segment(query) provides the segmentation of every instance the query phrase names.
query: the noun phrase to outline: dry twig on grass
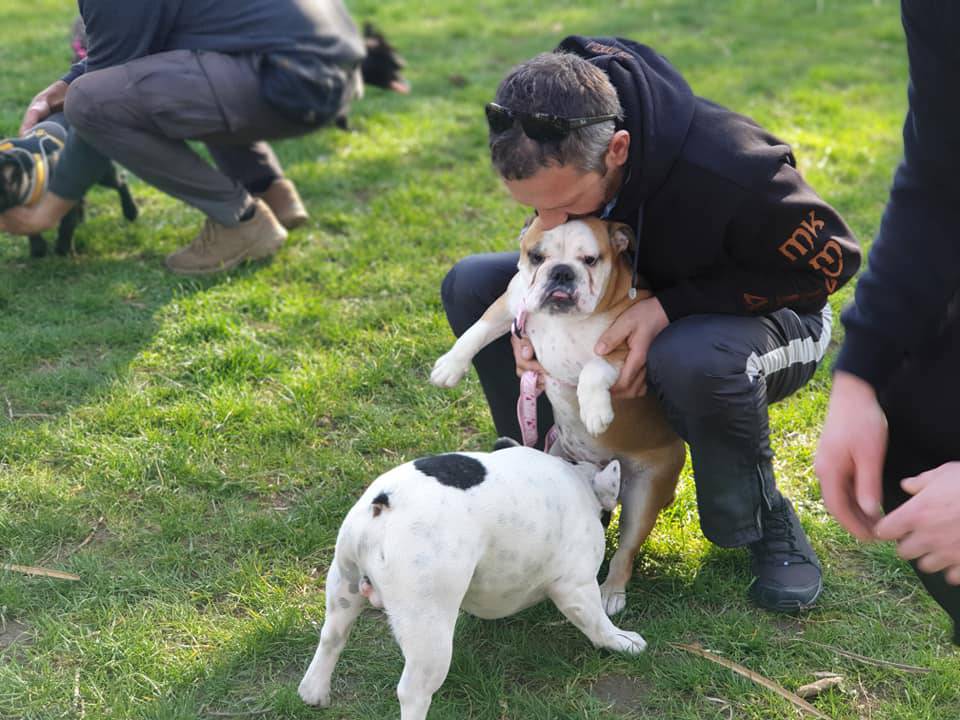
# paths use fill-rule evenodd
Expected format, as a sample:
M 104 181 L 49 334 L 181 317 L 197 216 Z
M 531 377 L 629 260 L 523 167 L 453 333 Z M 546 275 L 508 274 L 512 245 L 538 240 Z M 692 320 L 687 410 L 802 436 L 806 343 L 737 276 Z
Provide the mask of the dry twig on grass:
M 77 581 L 81 580 L 81 576 L 70 573 L 33 566 L 24 566 L 4 563 L 0 568 L 5 571 L 18 573 L 27 575 L 45 577 L 64 580 Z
M 832 720 L 827 716 L 798 696 L 777 683 L 735 662 L 711 652 L 698 645 L 693 645 L 678 643 L 670 643 L 671 646 L 697 655 L 727 668 L 778 694 L 801 710 L 821 720 Z

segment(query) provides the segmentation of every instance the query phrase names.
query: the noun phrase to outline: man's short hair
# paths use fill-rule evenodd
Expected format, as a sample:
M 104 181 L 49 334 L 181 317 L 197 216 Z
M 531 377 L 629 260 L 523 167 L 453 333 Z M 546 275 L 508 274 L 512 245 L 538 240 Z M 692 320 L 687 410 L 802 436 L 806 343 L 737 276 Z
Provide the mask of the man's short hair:
M 616 115 L 622 119 L 623 113 L 616 90 L 605 73 L 580 56 L 564 52 L 553 52 L 541 54 L 513 68 L 498 86 L 495 98 L 497 104 L 515 111 L 547 114 L 565 118 L 588 117 L 602 115 Z M 573 130 L 561 142 L 538 142 L 526 136 L 518 123 L 505 132 L 490 132 L 489 143 L 493 165 L 503 179 L 520 180 L 531 177 L 541 169 L 553 165 L 571 165 L 585 172 L 596 171 L 603 174 L 607 171 L 604 160 L 609 143 L 616 129 L 616 123 L 609 121 Z

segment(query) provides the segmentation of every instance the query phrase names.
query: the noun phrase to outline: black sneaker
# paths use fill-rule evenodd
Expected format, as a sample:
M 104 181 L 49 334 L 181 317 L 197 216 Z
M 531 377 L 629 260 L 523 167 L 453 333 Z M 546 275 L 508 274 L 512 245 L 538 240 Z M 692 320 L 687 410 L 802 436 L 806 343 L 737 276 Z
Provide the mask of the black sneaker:
M 751 597 L 757 605 L 770 610 L 782 612 L 792 612 L 808 608 L 815 602 L 822 590 L 822 574 L 819 561 L 804 532 L 789 500 L 781 495 L 772 508 L 763 507 L 761 513 L 761 526 L 764 534 L 762 539 L 749 546 L 753 556 L 752 571 L 756 579 L 750 590 Z

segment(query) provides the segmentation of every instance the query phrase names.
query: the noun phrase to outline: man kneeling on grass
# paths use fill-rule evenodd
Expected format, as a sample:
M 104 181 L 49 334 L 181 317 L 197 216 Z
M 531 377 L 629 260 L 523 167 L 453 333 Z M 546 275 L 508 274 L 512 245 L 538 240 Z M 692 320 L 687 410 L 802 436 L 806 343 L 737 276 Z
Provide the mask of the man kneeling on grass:
M 264 140 L 302 135 L 343 115 L 360 84 L 360 66 L 365 54 L 364 41 L 340 0 L 235 0 L 220 3 L 167 0 L 79 0 L 88 40 L 88 56 L 34 99 L 24 117 L 21 133 L 63 108 L 72 128 L 48 193 L 35 206 L 17 208 L 0 216 L 0 230 L 27 236 L 53 227 L 103 174 L 110 160 L 115 160 L 154 186 L 202 211 L 208 218 L 196 241 L 166 258 L 167 268 L 181 274 L 206 274 L 234 267 L 244 261 L 270 256 L 282 246 L 289 229 L 306 221 L 307 215 L 294 185 L 285 178 L 277 158 Z M 188 146 L 187 139 L 204 141 L 217 167 L 213 167 Z
M 513 198 L 535 210 L 545 231 L 576 217 L 595 216 L 629 224 L 639 240 L 632 249 L 635 269 L 648 280 L 654 296 L 627 309 L 603 336 L 594 351 L 600 356 L 625 343 L 630 351 L 612 393 L 633 398 L 649 389 L 657 395 L 673 428 L 690 446 L 702 530 L 711 541 L 726 547 L 749 546 L 752 556 L 752 598 L 762 607 L 786 612 L 811 606 L 822 590 L 820 565 L 790 503 L 776 487 L 768 427 L 768 405 L 793 393 L 812 377 L 827 348 L 832 322 L 827 297 L 852 277 L 860 262 L 859 247 L 843 220 L 802 179 L 790 147 L 747 118 L 696 96 L 679 72 L 653 49 L 626 39 L 571 36 L 555 52 L 542 54 L 511 70 L 486 108 L 492 162 Z M 453 332 L 461 335 L 503 291 L 516 270 L 517 253 L 472 256 L 458 263 L 443 282 L 442 298 Z M 521 438 L 515 411 L 520 384 L 511 369 L 541 371 L 528 340 L 502 338 L 486 347 L 474 360 L 499 434 Z

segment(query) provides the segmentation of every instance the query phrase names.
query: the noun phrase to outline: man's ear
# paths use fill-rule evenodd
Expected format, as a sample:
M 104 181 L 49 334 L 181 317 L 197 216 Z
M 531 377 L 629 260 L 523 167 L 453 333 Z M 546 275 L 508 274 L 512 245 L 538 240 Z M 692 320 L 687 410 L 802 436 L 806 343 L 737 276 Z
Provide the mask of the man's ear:
M 630 226 L 622 223 L 611 223 L 609 227 L 609 237 L 611 246 L 616 254 L 620 254 L 626 251 L 634 242 L 634 235 Z
M 626 130 L 621 129 L 616 131 L 610 140 L 604 160 L 607 167 L 608 172 L 612 171 L 625 165 L 629 158 L 629 153 L 631 138 L 630 133 Z

